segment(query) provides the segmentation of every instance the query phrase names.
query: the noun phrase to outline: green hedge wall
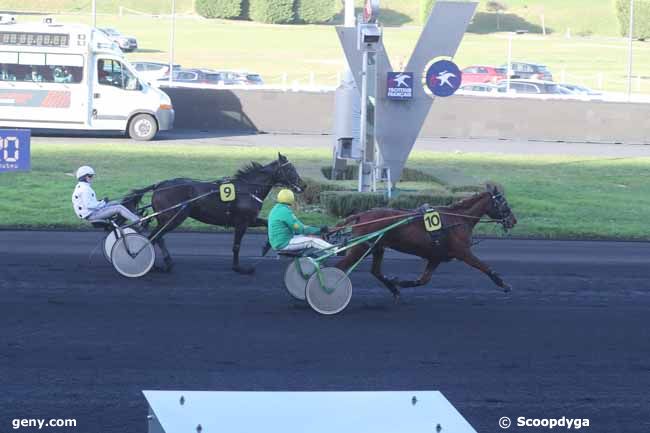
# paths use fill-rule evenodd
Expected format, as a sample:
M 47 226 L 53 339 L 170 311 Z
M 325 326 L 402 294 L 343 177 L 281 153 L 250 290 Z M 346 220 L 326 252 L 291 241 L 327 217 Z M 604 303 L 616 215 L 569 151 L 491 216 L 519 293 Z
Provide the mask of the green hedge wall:
M 290 23 L 294 21 L 294 0 L 249 0 L 249 16 L 252 20 L 265 23 L 278 24 Z
M 414 209 L 426 203 L 433 206 L 445 206 L 468 196 L 471 193 L 429 193 L 425 192 L 417 193 L 403 193 L 392 199 L 387 201 L 383 193 L 363 193 L 348 191 L 323 191 L 320 197 L 321 205 L 325 208 L 328 213 L 338 217 L 346 217 L 354 213 L 360 212 L 374 208 L 385 207 L 407 209 Z
M 341 4 L 339 0 L 295 0 L 295 17 L 298 22 L 310 24 L 324 23 L 330 21 L 336 14 Z
M 650 0 L 634 0 L 634 30 L 633 35 L 635 38 L 643 40 L 650 39 Z M 625 36 L 629 36 L 629 26 L 630 4 L 629 0 L 615 0 L 615 6 L 620 28 L 621 35 Z
M 239 17 L 242 13 L 242 0 L 195 0 L 196 13 L 206 18 L 234 18 Z

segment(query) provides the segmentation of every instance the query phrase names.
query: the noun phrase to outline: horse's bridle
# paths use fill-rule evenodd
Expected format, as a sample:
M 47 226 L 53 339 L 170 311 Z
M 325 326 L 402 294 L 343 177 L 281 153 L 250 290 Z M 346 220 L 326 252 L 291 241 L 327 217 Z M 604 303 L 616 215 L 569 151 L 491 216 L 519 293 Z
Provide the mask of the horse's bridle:
M 507 219 L 512 215 L 512 211 L 506 201 L 502 193 L 498 192 L 497 193 L 491 194 L 492 204 L 495 209 L 497 213 L 497 218 L 493 221 L 501 224 L 507 231 L 505 224 Z
M 293 179 L 289 180 L 285 179 L 287 178 L 286 173 L 284 173 L 283 167 L 288 166 L 286 165 L 291 165 L 290 161 L 286 161 L 280 164 L 279 164 L 274 173 L 274 176 L 279 173 L 285 183 L 289 184 L 295 191 L 299 193 L 303 191 L 303 188 L 296 184 Z M 294 170 L 295 172 L 295 167 Z

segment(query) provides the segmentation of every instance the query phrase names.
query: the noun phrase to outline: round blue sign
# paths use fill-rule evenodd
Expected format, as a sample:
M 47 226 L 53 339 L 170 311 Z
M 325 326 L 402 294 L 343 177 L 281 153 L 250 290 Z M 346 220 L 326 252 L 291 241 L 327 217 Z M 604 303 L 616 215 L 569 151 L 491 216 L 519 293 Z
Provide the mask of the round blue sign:
M 462 73 L 456 64 L 447 60 L 441 60 L 432 64 L 427 71 L 426 76 L 426 85 L 434 95 L 441 97 L 447 97 L 452 95 L 457 91 L 461 84 L 462 80 Z

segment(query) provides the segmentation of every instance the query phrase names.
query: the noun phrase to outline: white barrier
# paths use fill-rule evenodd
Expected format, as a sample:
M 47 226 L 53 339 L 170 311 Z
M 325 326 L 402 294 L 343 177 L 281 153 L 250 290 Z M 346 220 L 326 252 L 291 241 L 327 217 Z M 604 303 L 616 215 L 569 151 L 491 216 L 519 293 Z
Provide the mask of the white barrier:
M 221 392 L 199 391 L 142 391 L 149 405 L 149 433 L 205 433 L 218 432 L 241 433 L 264 432 L 301 433 L 395 433 L 399 432 L 418 433 L 477 433 L 472 427 L 439 391 L 360 392 Z

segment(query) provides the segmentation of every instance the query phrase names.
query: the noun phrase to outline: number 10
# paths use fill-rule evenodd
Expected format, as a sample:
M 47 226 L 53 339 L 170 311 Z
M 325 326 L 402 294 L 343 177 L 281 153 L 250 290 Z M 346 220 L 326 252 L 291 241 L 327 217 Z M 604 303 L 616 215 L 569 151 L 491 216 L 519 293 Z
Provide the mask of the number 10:
M 2 141 L 2 145 L 3 155 L 2 153 L 3 158 L 2 158 L 5 162 L 12 163 L 18 162 L 19 158 L 19 150 L 20 142 L 18 138 L 9 136 L 10 137 L 5 137 Z M 13 156 L 9 157 L 9 145 L 13 142 L 14 144 L 14 149 Z

